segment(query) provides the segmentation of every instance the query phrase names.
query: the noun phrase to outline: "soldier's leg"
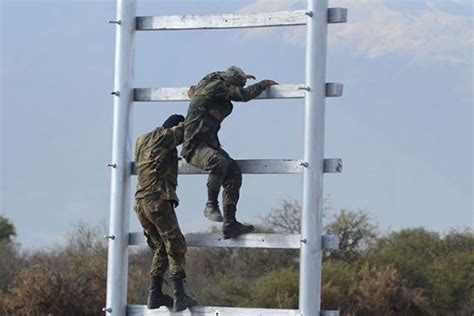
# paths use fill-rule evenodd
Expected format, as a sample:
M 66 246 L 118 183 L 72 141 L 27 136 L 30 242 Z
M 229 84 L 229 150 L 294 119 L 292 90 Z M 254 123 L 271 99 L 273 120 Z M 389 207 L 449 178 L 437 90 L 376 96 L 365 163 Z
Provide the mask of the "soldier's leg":
M 163 277 L 169 265 L 168 258 L 165 247 L 160 235 L 153 222 L 148 219 L 147 211 L 152 203 L 153 201 L 141 200 L 136 203 L 135 207 L 135 211 L 142 226 L 149 246 L 153 252 L 153 258 L 151 267 L 150 272 L 151 275 L 157 277 Z
M 236 208 L 239 198 L 240 190 L 242 183 L 242 174 L 237 162 L 230 157 L 223 149 L 219 149 L 221 154 L 228 162 L 229 166 L 228 171 L 224 178 L 223 183 L 224 190 L 223 193 L 224 217 L 223 231 L 224 239 L 234 238 L 234 237 L 254 231 L 254 227 L 251 225 L 244 225 L 237 221 L 235 216 L 236 212 Z
M 222 148 L 219 151 L 222 157 L 227 160 L 228 164 L 228 168 L 226 173 L 223 179 L 223 203 L 224 207 L 227 205 L 232 205 L 236 206 L 238 202 L 240 194 L 240 190 L 242 183 L 242 173 L 236 161 L 231 158 Z
M 156 200 L 147 205 L 146 213 L 148 219 L 153 225 L 158 232 L 167 254 L 170 272 L 170 279 L 179 278 L 185 278 L 185 259 L 186 245 L 184 237 L 179 227 L 173 205 L 173 201 Z
M 229 168 L 229 160 L 221 154 L 221 152 L 209 146 L 205 143 L 200 143 L 190 156 L 188 160 L 189 163 L 194 166 L 209 172 L 207 184 L 208 194 L 208 200 L 204 212 L 205 216 L 212 221 L 222 222 L 223 219 L 218 206 L 218 198 L 219 192 Z
M 166 306 L 171 307 L 173 304 L 173 299 L 162 292 L 163 277 L 169 265 L 165 246 L 158 231 L 153 223 L 148 218 L 146 210 L 147 206 L 147 202 L 142 200 L 135 205 L 135 210 L 139 220 L 143 228 L 147 243 L 153 252 L 153 256 L 150 273 L 151 275 L 149 287 L 149 291 L 147 301 L 147 307 L 150 309 L 158 308 L 161 306 Z
M 154 224 L 158 231 L 166 248 L 166 251 L 168 255 L 170 274 L 170 278 L 173 282 L 175 288 L 174 311 L 180 311 L 192 306 L 197 305 L 197 301 L 185 294 L 183 280 L 186 276 L 185 271 L 185 260 L 186 244 L 185 239 L 180 230 L 174 209 L 172 201 L 157 201 L 155 207 L 148 212 L 148 216 L 150 220 Z

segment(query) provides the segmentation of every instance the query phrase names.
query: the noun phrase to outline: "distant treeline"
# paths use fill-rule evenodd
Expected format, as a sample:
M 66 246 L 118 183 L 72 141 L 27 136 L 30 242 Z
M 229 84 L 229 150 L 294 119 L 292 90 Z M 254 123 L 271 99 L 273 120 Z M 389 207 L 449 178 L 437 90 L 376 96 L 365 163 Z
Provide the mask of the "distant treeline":
M 323 263 L 322 308 L 330 310 L 338 309 L 344 315 L 472 315 L 474 311 L 474 233 L 468 229 L 455 229 L 443 235 L 421 228 L 403 229 L 395 232 L 381 233 L 366 211 L 343 210 L 327 212 L 325 233 L 339 235 L 341 239 L 340 249 L 325 252 Z M 97 228 L 80 225 L 75 228 L 65 245 L 55 251 L 22 251 L 14 240 L 15 228 L 5 217 L 0 216 L 0 315 L 102 315 L 101 309 L 105 306 L 107 245 L 103 238 L 104 232 Z M 189 248 L 187 255 L 187 287 L 190 293 L 198 299 L 201 305 L 298 309 L 299 251 L 293 250 Z M 149 279 L 150 251 L 144 248 L 130 251 L 128 303 L 145 304 Z M 300 206 L 295 202 L 283 201 L 280 207 L 272 211 L 263 220 L 257 231 L 272 233 L 300 233 Z M 165 291 L 171 292 L 171 288 L 165 285 Z

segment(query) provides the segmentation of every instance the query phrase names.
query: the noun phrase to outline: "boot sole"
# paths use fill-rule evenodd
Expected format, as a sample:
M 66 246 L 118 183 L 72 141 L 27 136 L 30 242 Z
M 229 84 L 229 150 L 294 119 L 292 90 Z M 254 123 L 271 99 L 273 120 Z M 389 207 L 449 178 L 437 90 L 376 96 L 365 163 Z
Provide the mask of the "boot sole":
M 174 303 L 172 298 L 170 296 L 169 300 L 165 301 L 164 300 L 154 305 L 151 305 L 147 304 L 147 308 L 150 309 L 157 309 L 161 307 L 162 306 L 168 307 L 169 308 L 173 308 L 173 303 Z
M 204 212 L 204 216 L 209 220 L 215 222 L 223 222 L 223 216 L 220 214 L 216 215 L 212 214 L 207 214 L 209 213 Z
M 247 234 L 255 231 L 255 228 L 253 228 L 243 232 L 228 233 L 224 233 L 223 236 L 223 237 L 225 240 L 230 239 L 237 237 L 241 235 Z
M 187 309 L 198 305 L 197 301 L 193 303 L 188 305 L 185 307 L 181 309 L 177 309 L 173 307 L 173 312 L 179 312 L 183 311 Z

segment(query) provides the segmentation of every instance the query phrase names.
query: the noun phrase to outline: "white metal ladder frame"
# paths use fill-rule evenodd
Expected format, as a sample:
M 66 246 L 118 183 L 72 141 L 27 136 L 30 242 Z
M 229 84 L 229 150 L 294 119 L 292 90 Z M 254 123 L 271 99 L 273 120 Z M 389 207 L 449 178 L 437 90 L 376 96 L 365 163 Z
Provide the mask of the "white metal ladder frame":
M 134 101 L 187 101 L 186 88 L 169 88 L 137 89 L 133 88 L 134 31 L 265 27 L 278 26 L 307 25 L 305 84 L 272 86 L 258 98 L 305 98 L 304 160 L 244 160 L 238 161 L 243 173 L 278 174 L 303 173 L 303 193 L 301 227 L 301 235 L 259 234 L 248 234 L 235 239 L 223 240 L 220 234 L 186 234 L 188 246 L 216 247 L 292 248 L 300 250 L 300 285 L 298 310 L 216 307 L 196 307 L 178 314 L 183 315 L 221 316 L 254 315 L 291 315 L 295 316 L 338 315 L 338 311 L 321 311 L 321 268 L 322 250 L 338 248 L 339 236 L 322 235 L 323 172 L 341 172 L 342 164 L 341 159 L 324 159 L 325 98 L 341 96 L 343 85 L 338 83 L 326 83 L 327 24 L 347 22 L 347 8 L 328 8 L 328 0 L 308 0 L 307 10 L 262 13 L 143 17 L 136 17 L 136 0 L 117 0 L 116 20 L 108 22 L 116 24 L 116 34 L 114 92 L 113 141 L 111 172 L 111 189 L 110 222 L 108 240 L 107 297 L 106 306 L 103 310 L 106 315 L 172 315 L 167 308 L 149 310 L 144 306 L 127 304 L 128 246 L 145 246 L 145 241 L 142 233 L 129 233 L 131 175 L 135 174 L 132 159 L 131 119 L 131 106 Z M 204 172 L 180 161 L 179 174 L 195 174 Z

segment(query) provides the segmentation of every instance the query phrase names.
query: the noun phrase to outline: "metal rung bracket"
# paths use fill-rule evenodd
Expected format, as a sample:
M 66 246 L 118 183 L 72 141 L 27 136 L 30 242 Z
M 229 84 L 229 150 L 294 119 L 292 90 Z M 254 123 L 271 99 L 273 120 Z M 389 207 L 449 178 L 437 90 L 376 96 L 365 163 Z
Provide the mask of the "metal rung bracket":
M 342 171 L 342 159 L 337 158 L 333 158 L 331 159 L 325 159 L 324 162 L 324 172 L 327 173 L 341 173 Z
M 322 248 L 325 249 L 339 249 L 340 239 L 338 235 L 323 235 L 322 238 Z
M 324 310 L 320 311 L 320 316 L 340 316 L 339 311 L 335 310 Z
M 346 23 L 347 21 L 348 9 L 346 8 L 342 8 L 338 7 L 336 8 L 329 8 L 328 11 L 328 23 Z
M 308 163 L 297 159 L 277 159 L 261 160 L 256 159 L 252 160 L 236 160 L 243 174 L 300 174 L 303 172 L 303 168 L 309 167 Z M 208 172 L 195 167 L 187 163 L 181 159 L 178 165 L 178 170 L 179 174 L 195 175 L 202 174 L 207 174 Z M 342 159 L 324 159 L 324 173 L 340 173 L 342 170 Z M 136 175 L 135 163 L 131 161 L 131 174 Z
M 341 83 L 327 83 L 326 86 L 326 97 L 341 97 L 343 94 L 343 84 Z

